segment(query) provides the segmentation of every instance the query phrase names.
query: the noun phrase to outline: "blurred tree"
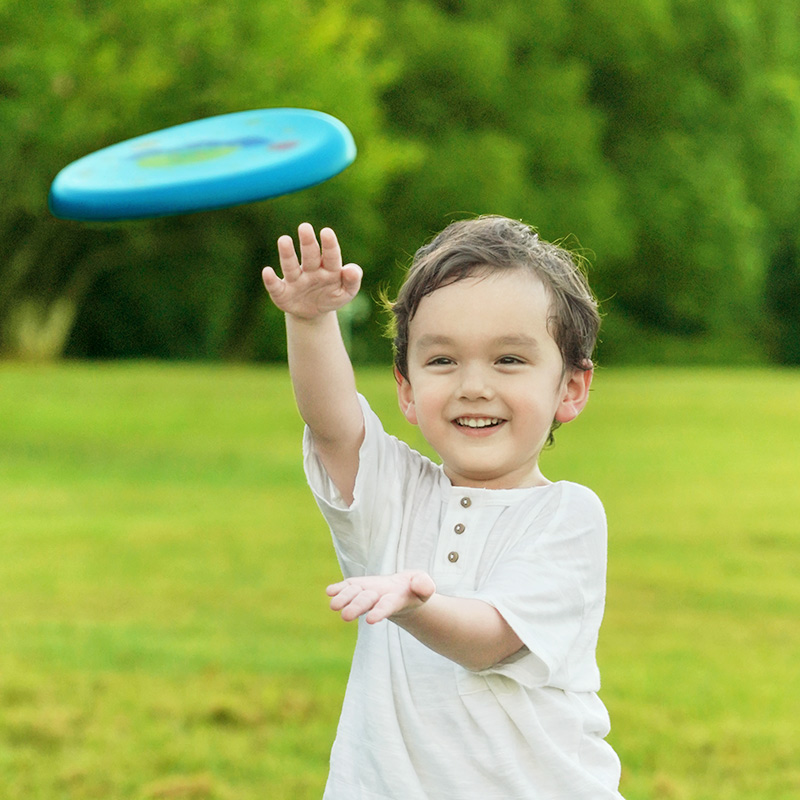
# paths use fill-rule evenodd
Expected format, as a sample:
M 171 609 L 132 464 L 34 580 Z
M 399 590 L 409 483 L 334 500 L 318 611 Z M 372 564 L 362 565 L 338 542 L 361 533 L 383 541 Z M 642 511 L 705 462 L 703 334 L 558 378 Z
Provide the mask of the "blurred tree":
M 683 356 L 705 340 L 717 360 L 758 356 L 763 350 L 762 318 L 765 283 L 778 232 L 792 228 L 798 212 L 800 168 L 800 97 L 797 92 L 797 50 L 800 37 L 796 4 L 783 0 L 764 5 L 754 0 L 718 0 L 700 5 L 689 0 L 620 0 L 612 5 L 598 0 L 576 0 L 573 46 L 591 72 L 591 102 L 604 111 L 608 123 L 603 145 L 607 159 L 624 182 L 624 194 L 636 244 L 633 259 L 603 258 L 599 289 L 611 296 L 609 328 L 621 328 L 611 355 L 630 352 L 655 333 L 684 341 Z
M 403 251 L 410 251 L 454 217 L 484 213 L 498 213 L 524 219 L 536 226 L 548 239 L 570 234 L 622 260 L 629 257 L 633 244 L 622 201 L 620 182 L 603 158 L 604 115 L 589 103 L 587 71 L 578 58 L 565 55 L 571 33 L 570 4 L 561 0 L 543 0 L 533 9 L 526 0 L 506 0 L 500 4 L 483 0 L 405 0 L 386 3 L 394 18 L 391 52 L 404 65 L 399 77 L 383 93 L 388 130 L 415 143 L 420 155 L 416 165 L 398 176 L 389 186 L 383 206 L 385 215 L 393 220 Z
M 766 219 L 763 250 L 767 260 L 764 297 L 766 315 L 763 322 L 763 336 L 772 360 L 782 364 L 800 366 L 800 217 L 800 19 L 796 4 L 787 0 L 759 6 L 754 35 L 760 67 L 749 83 L 743 114 L 750 134 L 746 137 L 745 161 L 749 168 L 749 188 L 757 204 L 764 210 Z
M 782 237 L 782 246 L 773 251 L 767 276 L 766 296 L 767 306 L 770 312 L 767 322 L 765 337 L 773 360 L 783 365 L 800 366 L 800 255 L 798 251 L 797 232 L 793 230 Z
M 774 250 L 797 215 L 800 99 L 796 93 L 798 16 L 790 0 L 764 6 L 755 0 L 717 0 L 701 5 L 688 0 L 544 0 L 533 9 L 527 2 L 475 0 L 385 0 L 394 21 L 391 53 L 404 66 L 384 94 L 387 129 L 418 144 L 420 161 L 391 181 L 383 206 L 406 253 L 452 217 L 485 212 L 503 213 L 531 221 L 549 238 L 571 234 L 596 257 L 591 279 L 608 312 L 601 352 L 604 359 L 756 359 L 764 356 L 763 313 L 766 281 L 787 273 L 784 250 Z M 771 268 L 772 252 L 784 267 Z M 779 181 L 764 180 L 773 172 L 782 176 Z
M 70 350 L 73 354 L 247 357 L 280 349 L 280 336 L 254 335 L 266 307 L 258 268 L 271 258 L 269 241 L 307 217 L 341 229 L 353 253 L 363 256 L 381 234 L 375 199 L 385 179 L 403 160 L 403 149 L 384 140 L 376 96 L 391 76 L 391 63 L 375 49 L 381 32 L 378 20 L 362 12 L 357 1 L 279 3 L 223 3 L 216 0 L 153 0 L 133 6 L 126 1 L 2 0 L 0 7 L 0 145 L 0 352 L 37 357 L 60 355 L 72 335 Z M 316 107 L 347 120 L 362 152 L 357 166 L 314 192 L 218 214 L 205 214 L 145 223 L 89 226 L 54 220 L 45 207 L 51 177 L 71 160 L 113 142 L 192 119 L 241 109 L 278 106 Z
M 365 297 L 400 280 L 396 264 L 454 217 L 498 212 L 530 221 L 549 239 L 573 235 L 569 243 L 596 253 L 591 279 L 607 310 L 602 360 L 661 358 L 756 359 L 766 346 L 776 360 L 796 361 L 800 179 L 800 19 L 793 0 L 709 0 L 542 0 L 533 6 L 526 0 L 238 0 L 147 0 L 135 7 L 122 0 L 0 0 L 0 353 L 38 356 L 59 355 L 260 358 L 282 356 L 282 321 L 259 285 L 259 266 L 275 259 L 274 238 L 304 219 L 337 227 L 347 258 L 365 265 Z M 345 173 L 312 191 L 231 210 L 142 223 L 90 226 L 53 220 L 44 205 L 50 180 L 65 163 L 106 144 L 190 119 L 247 108 L 285 105 L 319 108 L 346 120 L 359 145 L 359 158 Z M 385 353 L 371 307 L 349 321 L 356 358 Z

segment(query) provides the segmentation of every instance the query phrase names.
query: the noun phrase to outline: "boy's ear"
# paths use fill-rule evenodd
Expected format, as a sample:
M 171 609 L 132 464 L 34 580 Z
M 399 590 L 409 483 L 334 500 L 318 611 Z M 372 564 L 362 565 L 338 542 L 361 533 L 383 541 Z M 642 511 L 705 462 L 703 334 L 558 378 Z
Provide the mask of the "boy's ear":
M 398 402 L 401 411 L 407 420 L 414 425 L 418 425 L 415 407 L 413 391 L 409 382 L 400 372 L 395 366 L 394 371 L 397 387 Z
M 556 421 L 560 423 L 571 422 L 580 414 L 588 401 L 590 388 L 593 376 L 593 367 L 590 361 L 587 369 L 574 369 L 566 378 L 563 386 L 562 395 L 555 417 Z

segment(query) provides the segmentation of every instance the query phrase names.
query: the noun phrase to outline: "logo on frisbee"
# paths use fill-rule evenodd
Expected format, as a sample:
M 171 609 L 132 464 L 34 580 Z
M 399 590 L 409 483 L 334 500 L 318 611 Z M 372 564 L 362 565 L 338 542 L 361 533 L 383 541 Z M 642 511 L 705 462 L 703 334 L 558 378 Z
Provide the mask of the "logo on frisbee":
M 276 141 L 261 137 L 251 136 L 237 139 L 223 140 L 202 140 L 174 147 L 152 147 L 129 156 L 142 168 L 165 168 L 183 166 L 222 158 L 244 149 L 258 149 L 262 148 L 281 151 L 291 150 L 300 143 L 296 140 L 286 140 Z

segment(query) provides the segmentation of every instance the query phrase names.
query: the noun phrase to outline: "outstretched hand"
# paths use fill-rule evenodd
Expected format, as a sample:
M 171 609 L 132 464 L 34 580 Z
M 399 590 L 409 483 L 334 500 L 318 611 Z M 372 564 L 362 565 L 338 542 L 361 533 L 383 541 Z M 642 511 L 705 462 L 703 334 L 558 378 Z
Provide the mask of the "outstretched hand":
M 418 571 L 408 571 L 386 576 L 371 576 L 347 579 L 327 587 L 327 593 L 331 598 L 330 609 L 341 612 L 342 618 L 346 621 L 351 621 L 365 614 L 366 622 L 373 624 L 393 616 L 399 616 L 420 607 L 435 593 L 435 585 L 433 579 L 426 573 Z
M 278 250 L 283 279 L 279 278 L 273 268 L 267 266 L 262 273 L 263 282 L 273 302 L 284 312 L 305 319 L 313 319 L 325 313 L 339 309 L 352 300 L 359 290 L 362 276 L 362 269 L 356 264 L 343 265 L 340 247 L 335 234 L 330 228 L 322 228 L 318 242 L 313 227 L 308 223 L 302 223 L 298 229 L 300 250 L 299 261 L 292 238 L 286 234 L 278 239 Z

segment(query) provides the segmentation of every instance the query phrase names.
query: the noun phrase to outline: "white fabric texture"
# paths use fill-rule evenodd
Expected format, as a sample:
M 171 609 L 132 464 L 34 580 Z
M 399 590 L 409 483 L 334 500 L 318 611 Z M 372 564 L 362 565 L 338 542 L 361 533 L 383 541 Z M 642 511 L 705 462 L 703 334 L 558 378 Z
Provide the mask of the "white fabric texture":
M 391 574 L 408 568 L 428 571 L 441 594 L 478 598 L 497 608 L 525 645 L 519 653 L 483 672 L 472 672 L 429 649 L 393 623 L 359 624 L 358 637 L 324 798 L 330 800 L 619 800 L 620 761 L 604 739 L 609 729 L 608 713 L 596 693 L 601 686 L 594 652 L 604 607 L 606 560 L 606 519 L 601 503 L 589 489 L 567 481 L 528 489 L 492 490 L 453 487 L 441 468 L 384 431 L 377 417 L 361 397 L 366 427 L 352 505 L 346 506 L 316 456 L 310 431 L 304 436 L 304 461 L 310 488 L 331 529 L 336 552 L 344 577 Z

